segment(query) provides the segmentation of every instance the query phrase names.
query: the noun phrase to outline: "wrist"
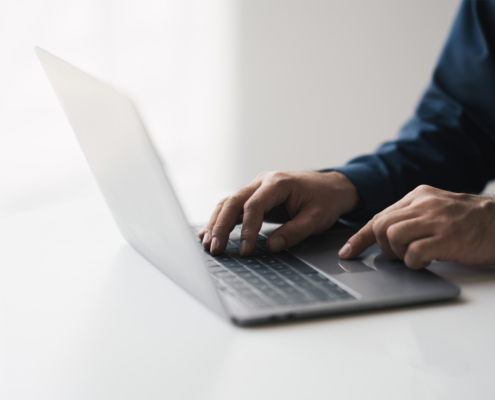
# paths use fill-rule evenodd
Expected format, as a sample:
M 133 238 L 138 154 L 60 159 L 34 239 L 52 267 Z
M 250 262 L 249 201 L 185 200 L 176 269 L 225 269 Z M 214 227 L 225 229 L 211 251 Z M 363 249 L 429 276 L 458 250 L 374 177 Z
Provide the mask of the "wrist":
M 339 215 L 345 215 L 357 210 L 362 206 L 362 199 L 355 185 L 342 173 L 335 171 L 331 171 L 322 173 L 328 176 L 327 177 L 334 192 L 336 192 L 338 197 L 337 202 L 339 210 Z

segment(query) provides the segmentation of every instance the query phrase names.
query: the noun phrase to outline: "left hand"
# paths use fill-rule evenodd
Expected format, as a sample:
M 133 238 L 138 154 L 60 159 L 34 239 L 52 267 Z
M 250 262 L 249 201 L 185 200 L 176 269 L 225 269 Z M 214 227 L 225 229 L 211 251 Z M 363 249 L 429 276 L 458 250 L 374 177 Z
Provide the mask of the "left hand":
M 402 199 L 378 214 L 370 221 L 343 246 L 339 253 L 340 258 L 349 259 L 356 257 L 373 244 L 377 243 L 385 255 L 392 259 L 402 259 L 410 269 L 418 269 L 426 267 L 434 260 L 455 262 L 473 266 L 484 266 L 495 265 L 495 198 L 485 196 L 453 193 L 423 185 L 413 190 Z

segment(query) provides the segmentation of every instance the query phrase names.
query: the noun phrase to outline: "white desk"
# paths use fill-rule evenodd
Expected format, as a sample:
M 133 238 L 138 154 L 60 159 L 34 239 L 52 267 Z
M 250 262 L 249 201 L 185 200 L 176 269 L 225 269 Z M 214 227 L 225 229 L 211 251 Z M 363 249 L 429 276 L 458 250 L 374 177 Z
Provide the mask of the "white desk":
M 336 317 L 278 326 L 246 329 L 232 326 L 217 317 L 170 281 L 126 244 L 117 230 L 102 198 L 94 186 L 83 194 L 60 202 L 48 202 L 40 208 L 4 214 L 0 220 L 0 398 L 12 400 L 23 399 L 186 399 L 190 400 L 257 399 L 491 399 L 495 398 L 495 268 L 469 269 L 458 266 L 434 266 L 434 271 L 462 286 L 462 297 L 458 302 Z M 185 208 L 198 210 L 196 217 L 206 218 L 210 205 L 203 201 L 195 206 L 193 201 Z

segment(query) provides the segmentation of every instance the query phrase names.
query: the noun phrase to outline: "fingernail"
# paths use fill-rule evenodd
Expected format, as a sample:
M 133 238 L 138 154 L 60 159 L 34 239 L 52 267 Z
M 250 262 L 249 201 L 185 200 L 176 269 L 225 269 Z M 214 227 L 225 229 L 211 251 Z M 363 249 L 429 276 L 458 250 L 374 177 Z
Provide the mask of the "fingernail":
M 346 243 L 341 249 L 338 254 L 341 257 L 347 256 L 350 252 L 351 250 L 351 245 L 348 243 Z
M 206 232 L 203 238 L 203 243 L 208 242 L 210 240 L 210 236 L 208 232 Z
M 241 242 L 240 250 L 240 254 L 242 255 L 246 255 L 248 247 L 247 241 L 244 238 Z
M 270 240 L 269 244 L 269 248 L 271 252 L 278 252 L 284 250 L 286 246 L 286 242 L 284 238 L 281 235 Z
M 218 247 L 219 243 L 218 239 L 215 237 L 213 237 L 210 248 L 210 252 L 212 252 L 216 251 L 217 247 Z

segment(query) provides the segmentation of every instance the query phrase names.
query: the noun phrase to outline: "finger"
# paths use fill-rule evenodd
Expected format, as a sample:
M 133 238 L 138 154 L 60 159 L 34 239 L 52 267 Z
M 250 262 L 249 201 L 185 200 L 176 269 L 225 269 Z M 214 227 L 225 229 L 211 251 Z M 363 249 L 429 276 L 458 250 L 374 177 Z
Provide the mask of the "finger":
M 267 241 L 267 247 L 272 252 L 278 252 L 291 247 L 303 240 L 312 234 L 317 232 L 320 230 L 321 220 L 321 213 L 318 209 L 312 208 L 308 208 L 301 211 L 291 220 L 282 225 L 270 235 Z
M 410 268 L 416 270 L 427 267 L 431 262 L 439 257 L 440 246 L 437 239 L 433 236 L 429 237 L 414 241 L 409 245 L 405 255 L 404 260 L 405 264 Z
M 279 184 L 262 184 L 249 200 L 244 205 L 243 224 L 241 234 L 241 244 L 240 255 L 247 256 L 252 252 L 258 239 L 258 234 L 261 228 L 265 214 L 286 200 L 290 193 L 287 185 Z
M 401 258 L 399 254 L 396 254 L 390 244 L 389 235 L 389 228 L 402 221 L 406 221 L 417 217 L 420 213 L 419 209 L 408 207 L 397 209 L 388 212 L 380 213 L 373 223 L 373 232 L 378 245 L 386 256 L 392 260 Z
M 376 242 L 376 240 L 373 231 L 373 220 L 370 220 L 364 227 L 349 239 L 339 252 L 339 256 L 343 259 L 351 259 L 356 257 Z
M 423 238 L 432 236 L 434 233 L 434 227 L 432 223 L 423 218 L 416 218 L 399 222 L 390 226 L 387 231 L 387 235 L 390 246 L 393 252 L 398 258 L 403 260 L 407 251 L 409 245 L 413 242 Z
M 224 251 L 228 240 L 229 234 L 235 226 L 243 210 L 244 204 L 252 195 L 256 191 L 260 184 L 254 181 L 253 183 L 242 188 L 233 195 L 226 199 L 215 221 L 212 225 L 211 232 L 211 237 L 210 252 L 213 254 L 218 254 Z
M 378 214 L 371 220 L 359 231 L 353 236 L 347 242 L 339 251 L 339 256 L 344 259 L 350 259 L 355 258 L 376 242 L 376 239 L 373 230 L 373 226 L 376 220 L 381 217 L 381 216 L 403 208 L 409 206 L 412 202 L 413 198 L 408 194 L 403 198 Z
M 209 221 L 202 230 L 203 235 L 199 237 L 202 239 L 203 248 L 209 251 L 211 243 L 212 235 L 211 236 L 212 229 L 223 207 L 223 205 L 227 199 L 224 199 L 218 203 L 216 207 L 211 216 Z

